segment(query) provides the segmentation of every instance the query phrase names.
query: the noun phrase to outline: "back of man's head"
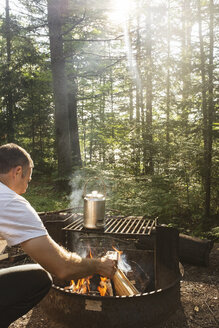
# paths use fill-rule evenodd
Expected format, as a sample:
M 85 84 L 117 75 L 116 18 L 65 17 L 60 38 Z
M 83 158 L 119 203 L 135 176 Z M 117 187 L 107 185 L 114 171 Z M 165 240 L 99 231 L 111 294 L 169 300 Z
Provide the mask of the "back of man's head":
M 16 167 L 21 165 L 24 173 L 28 167 L 33 167 L 33 162 L 29 154 L 21 147 L 13 143 L 9 143 L 4 145 L 0 146 L 0 174 L 4 174 L 8 173 L 11 169 Z

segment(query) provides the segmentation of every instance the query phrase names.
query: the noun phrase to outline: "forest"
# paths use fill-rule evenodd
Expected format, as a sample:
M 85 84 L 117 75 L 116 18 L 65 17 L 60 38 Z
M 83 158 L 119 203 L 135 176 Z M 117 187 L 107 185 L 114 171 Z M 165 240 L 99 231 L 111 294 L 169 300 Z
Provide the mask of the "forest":
M 79 206 L 84 184 L 90 177 L 100 177 L 106 186 L 108 207 L 126 215 L 142 215 L 150 217 L 158 217 L 159 221 L 196 235 L 215 239 L 219 238 L 218 166 L 219 156 L 218 142 L 219 130 L 218 97 L 219 65 L 219 3 L 214 0 L 31 0 L 2 0 L 0 11 L 0 145 L 10 142 L 18 143 L 30 153 L 35 165 L 32 184 L 27 195 L 38 211 L 51 210 L 49 195 L 59 200 L 58 208 Z M 37 201 L 41 194 L 44 202 Z

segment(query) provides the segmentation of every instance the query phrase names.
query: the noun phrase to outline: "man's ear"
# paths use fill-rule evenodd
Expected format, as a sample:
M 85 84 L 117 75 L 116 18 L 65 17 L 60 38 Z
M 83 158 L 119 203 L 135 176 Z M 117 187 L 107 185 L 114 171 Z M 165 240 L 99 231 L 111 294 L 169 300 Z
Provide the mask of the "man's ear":
M 13 168 L 13 173 L 14 177 L 16 177 L 20 175 L 22 175 L 22 166 L 18 165 L 20 166 L 15 166 L 17 167 Z

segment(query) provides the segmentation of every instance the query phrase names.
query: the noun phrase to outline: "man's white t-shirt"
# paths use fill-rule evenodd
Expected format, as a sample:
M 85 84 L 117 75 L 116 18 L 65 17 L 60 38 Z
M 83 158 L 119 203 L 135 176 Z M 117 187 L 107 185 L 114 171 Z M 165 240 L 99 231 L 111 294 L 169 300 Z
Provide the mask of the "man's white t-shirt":
M 42 236 L 49 234 L 48 233 L 36 211 L 34 209 L 26 199 L 15 192 L 2 183 L 0 181 L 0 237 L 6 240 L 9 246 L 11 246 L 19 244 L 30 239 Z

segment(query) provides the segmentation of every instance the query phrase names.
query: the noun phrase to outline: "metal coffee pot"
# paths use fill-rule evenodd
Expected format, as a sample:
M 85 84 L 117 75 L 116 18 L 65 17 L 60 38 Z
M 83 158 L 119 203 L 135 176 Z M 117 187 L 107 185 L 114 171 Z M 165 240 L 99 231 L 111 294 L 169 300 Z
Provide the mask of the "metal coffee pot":
M 102 179 L 101 179 L 97 177 L 89 179 L 88 179 L 84 187 L 83 200 L 84 198 L 84 227 L 90 229 L 100 229 L 104 227 L 105 210 L 106 192 L 106 188 L 104 183 Z M 87 194 L 86 191 L 88 182 L 93 179 L 95 179 L 100 180 L 104 189 L 104 193 L 103 194 L 95 190 L 90 193 Z

